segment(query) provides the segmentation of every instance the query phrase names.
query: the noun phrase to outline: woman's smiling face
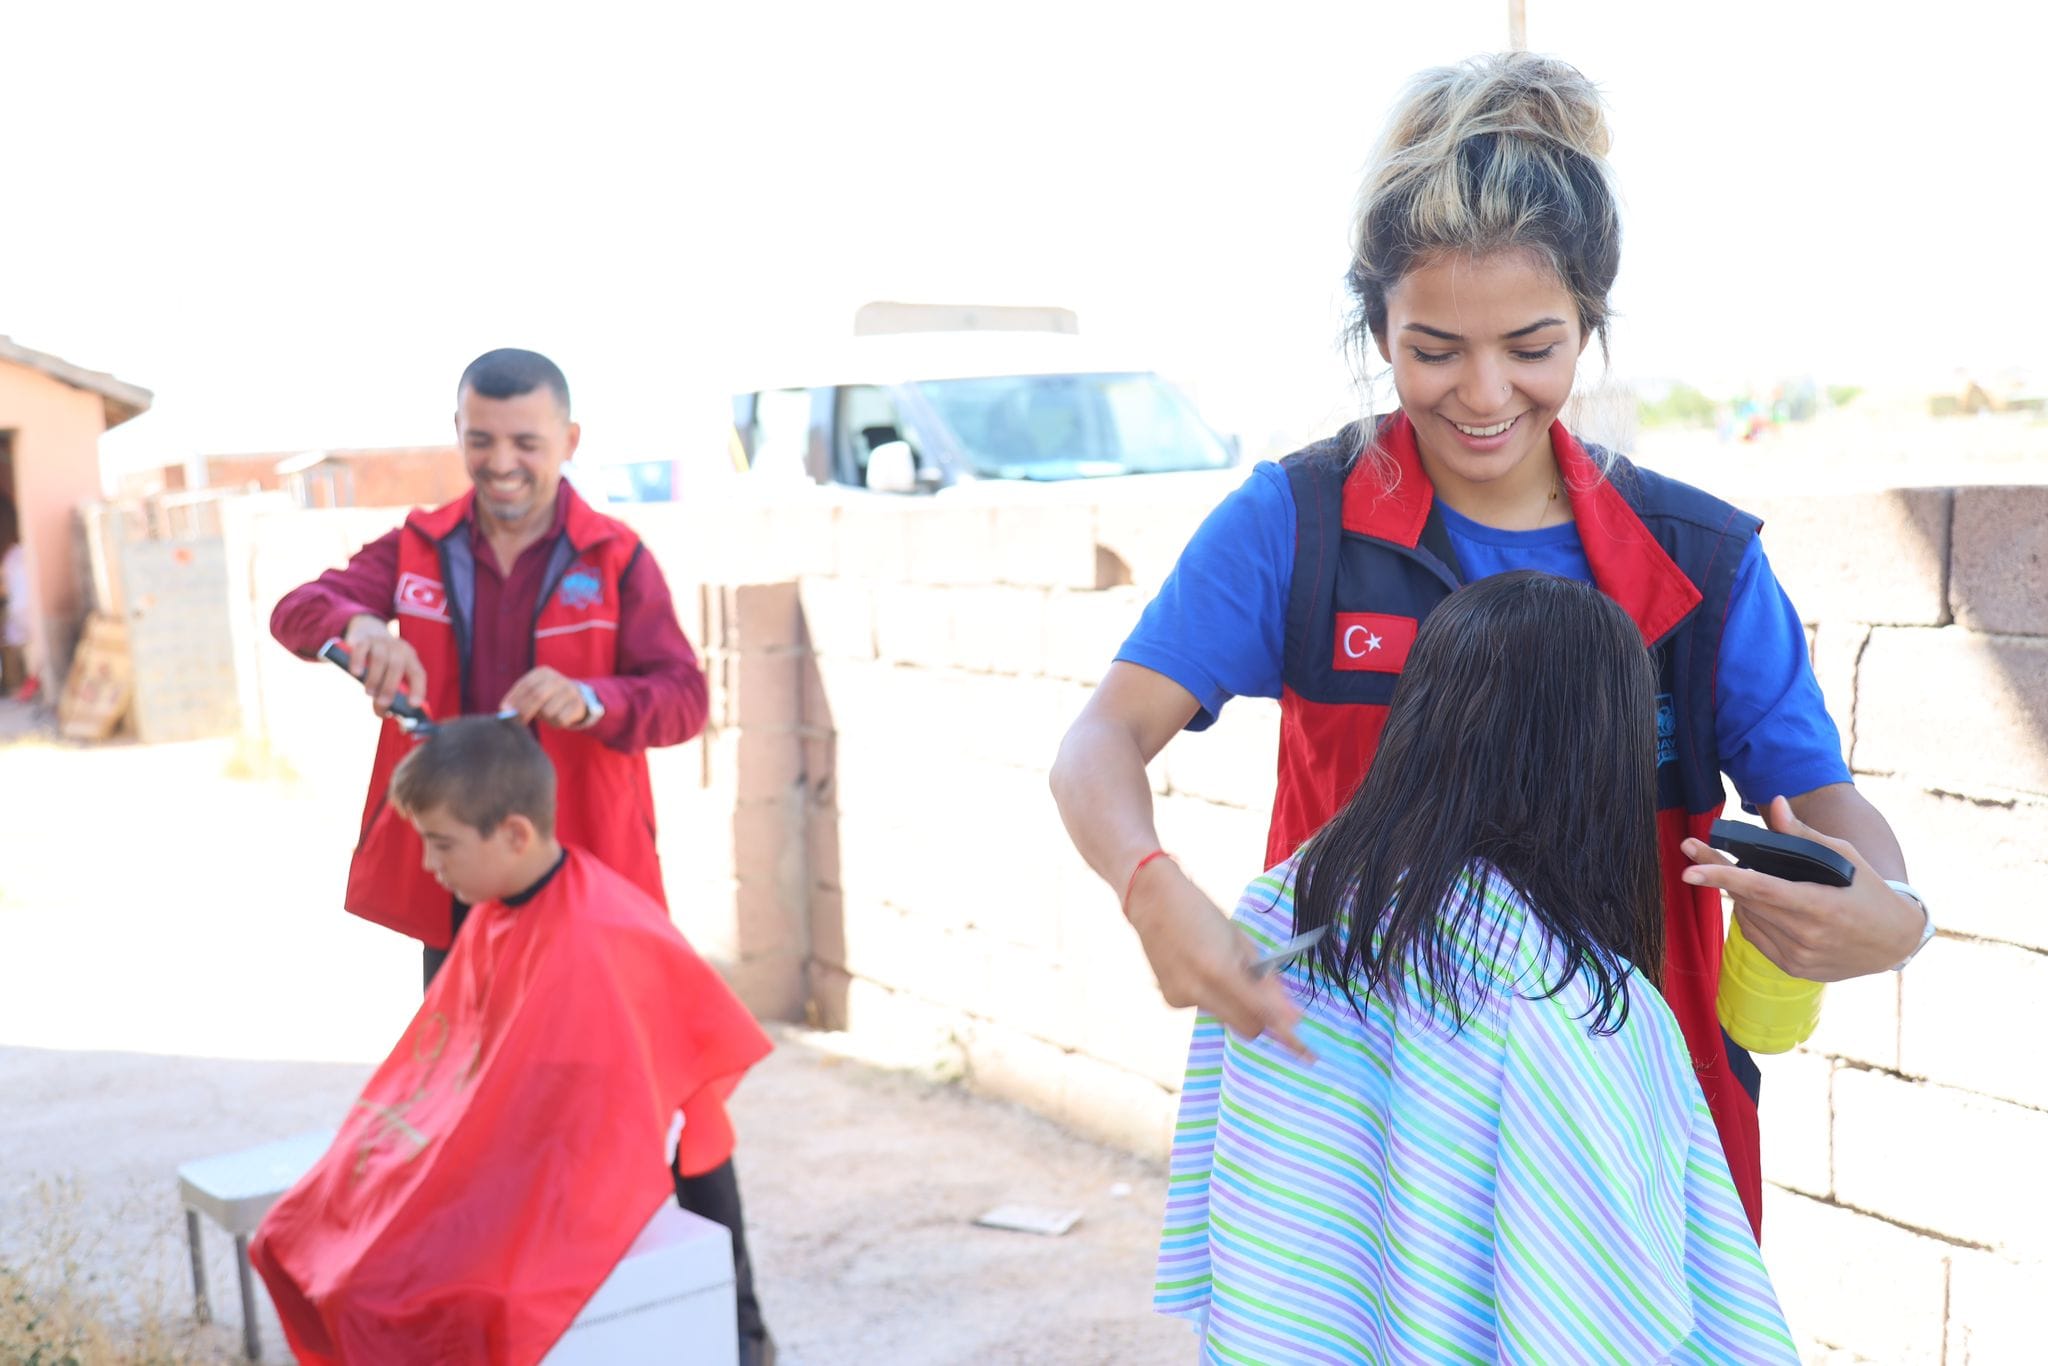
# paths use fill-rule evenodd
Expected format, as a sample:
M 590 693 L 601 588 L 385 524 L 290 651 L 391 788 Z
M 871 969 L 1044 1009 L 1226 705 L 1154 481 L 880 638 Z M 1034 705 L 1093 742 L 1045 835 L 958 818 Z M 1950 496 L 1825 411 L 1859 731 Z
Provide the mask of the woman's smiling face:
M 1578 359 L 1587 341 L 1574 300 L 1552 269 L 1533 253 L 1511 250 L 1479 258 L 1444 256 L 1418 263 L 1387 292 L 1387 326 L 1375 337 L 1381 356 L 1391 364 L 1400 405 L 1415 429 L 1423 463 L 1434 484 L 1454 502 L 1468 489 L 1490 502 L 1550 479 L 1549 427 L 1570 394 Z M 1546 458 L 1531 465 L 1529 456 L 1541 452 Z

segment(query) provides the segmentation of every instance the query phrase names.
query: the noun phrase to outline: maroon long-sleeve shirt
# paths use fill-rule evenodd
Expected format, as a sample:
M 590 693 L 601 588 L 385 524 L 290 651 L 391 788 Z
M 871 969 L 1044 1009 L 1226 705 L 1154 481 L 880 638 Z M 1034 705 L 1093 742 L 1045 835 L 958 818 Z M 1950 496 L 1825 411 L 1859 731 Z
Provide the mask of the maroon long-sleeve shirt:
M 695 654 L 678 623 L 669 589 L 651 554 L 643 551 L 633 559 L 621 585 L 616 675 L 588 679 L 605 712 L 591 732 L 608 746 L 624 752 L 681 743 L 697 735 L 707 714 L 706 682 Z M 461 703 L 464 713 L 495 712 L 512 685 L 530 669 L 532 624 L 551 547 L 564 530 L 569 489 L 565 482 L 558 494 L 554 521 L 548 533 L 518 556 L 508 573 L 503 570 L 472 515 L 467 523 L 476 565 L 470 668 Z M 344 568 L 329 571 L 281 598 L 271 617 L 272 636 L 302 658 L 313 659 L 324 641 L 342 635 L 351 618 L 366 614 L 390 621 L 398 574 L 400 528 L 363 546 Z

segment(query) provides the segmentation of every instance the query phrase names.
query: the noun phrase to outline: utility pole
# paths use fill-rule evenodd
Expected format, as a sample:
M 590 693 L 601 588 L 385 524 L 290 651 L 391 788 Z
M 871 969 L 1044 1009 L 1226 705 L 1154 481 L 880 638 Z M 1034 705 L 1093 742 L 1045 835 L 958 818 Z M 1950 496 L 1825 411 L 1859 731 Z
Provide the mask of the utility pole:
M 1509 22 L 1509 46 L 1511 50 L 1520 51 L 1527 50 L 1525 4 L 1525 0 L 1508 0 Z

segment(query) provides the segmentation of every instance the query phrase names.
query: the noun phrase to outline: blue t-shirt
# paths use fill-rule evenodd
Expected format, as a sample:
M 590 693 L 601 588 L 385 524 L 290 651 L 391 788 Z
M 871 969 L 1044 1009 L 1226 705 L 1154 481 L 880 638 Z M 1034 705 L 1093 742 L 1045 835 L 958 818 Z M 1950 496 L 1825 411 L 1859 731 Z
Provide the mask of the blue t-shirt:
M 1264 462 L 1204 520 L 1116 658 L 1163 674 L 1191 692 L 1201 708 L 1188 728 L 1205 729 L 1231 696 L 1280 697 L 1286 612 L 1294 556 L 1295 508 L 1284 471 L 1277 463 Z M 1779 795 L 1793 796 L 1850 778 L 1836 730 L 1811 667 L 1802 620 L 1769 568 L 1759 541 L 1752 541 L 1736 576 L 1721 645 L 1715 728 L 1722 764 L 1746 803 L 1759 806 Z M 1503 531 L 1477 523 L 1436 502 L 1466 581 L 1516 569 L 1538 569 L 1590 583 L 1594 577 L 1573 523 L 1529 531 Z

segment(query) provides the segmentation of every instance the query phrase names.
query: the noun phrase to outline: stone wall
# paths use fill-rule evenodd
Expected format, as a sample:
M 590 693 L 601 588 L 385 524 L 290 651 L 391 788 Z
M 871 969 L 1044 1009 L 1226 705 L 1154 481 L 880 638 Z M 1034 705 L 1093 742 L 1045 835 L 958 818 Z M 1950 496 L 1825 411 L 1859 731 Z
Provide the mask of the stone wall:
M 1045 787 L 1060 736 L 1222 484 L 1164 479 L 1139 490 L 1019 490 L 1002 502 L 793 497 L 793 501 L 625 508 L 664 567 L 712 682 L 712 717 L 703 739 L 655 756 L 664 856 L 678 921 L 760 1012 L 854 1031 L 873 1049 L 964 1075 L 972 1086 L 1034 1106 L 1083 1131 L 1154 1154 L 1166 1147 L 1190 1016 L 1164 1007 L 1112 893 L 1072 853 Z M 2048 488 L 1922 490 L 1761 504 L 1774 567 L 1809 621 L 1814 657 L 1859 784 L 1891 819 L 1944 931 L 1908 973 L 1830 986 L 1822 1030 L 1806 1049 L 1765 1061 L 1766 1252 L 1794 1326 L 1820 1354 L 1895 1363 L 2031 1361 L 2031 1310 L 2048 1290 L 2048 1184 L 2034 1170 L 2048 1143 L 2048 1064 L 2029 1007 L 2048 987 L 2048 919 L 2035 911 L 2048 823 Z M 270 512 L 247 520 L 257 728 L 293 766 L 361 783 L 370 739 L 344 683 L 296 664 L 260 636 L 270 602 L 398 514 Z M 1274 704 L 1240 699 L 1210 732 L 1176 738 L 1152 769 L 1162 840 L 1225 907 L 1261 862 L 1278 730 Z

